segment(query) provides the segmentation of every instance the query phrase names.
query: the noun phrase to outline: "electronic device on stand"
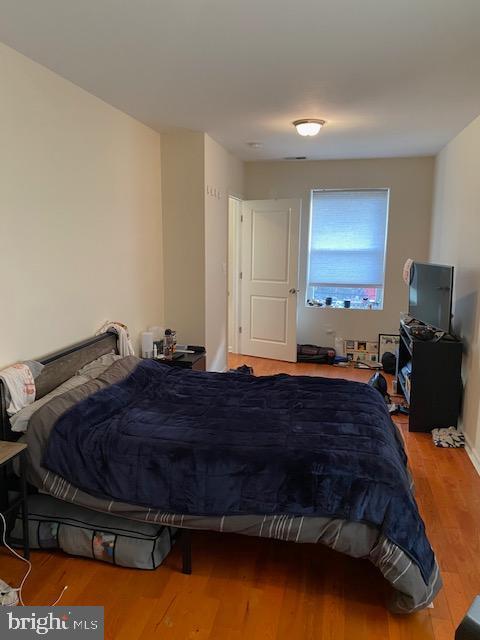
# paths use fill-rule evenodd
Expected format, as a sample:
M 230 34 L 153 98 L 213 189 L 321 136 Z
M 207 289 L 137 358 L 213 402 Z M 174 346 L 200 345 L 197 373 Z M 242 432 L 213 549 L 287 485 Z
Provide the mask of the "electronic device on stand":
M 451 317 L 453 289 L 453 266 L 426 264 L 413 262 L 409 273 L 409 312 L 400 321 L 400 338 L 397 362 L 396 376 L 398 384 L 398 392 L 403 394 L 408 404 L 409 426 L 410 431 L 428 432 L 435 428 L 453 427 L 457 425 L 460 409 L 462 389 L 461 371 L 462 353 L 463 349 L 462 344 L 451 332 Z

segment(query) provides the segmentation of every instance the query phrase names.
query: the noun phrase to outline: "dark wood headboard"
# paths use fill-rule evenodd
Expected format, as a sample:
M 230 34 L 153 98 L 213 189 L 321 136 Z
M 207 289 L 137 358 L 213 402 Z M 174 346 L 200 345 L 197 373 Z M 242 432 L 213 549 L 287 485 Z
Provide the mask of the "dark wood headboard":
M 101 356 L 113 351 L 117 352 L 117 334 L 108 332 L 75 344 L 67 348 L 44 357 L 39 360 L 45 367 L 35 381 L 36 387 L 36 400 L 41 398 L 71 377 L 83 366 Z M 22 434 L 17 434 L 11 431 L 9 419 L 6 410 L 6 402 L 4 385 L 0 379 L 0 438 L 4 440 L 16 440 Z

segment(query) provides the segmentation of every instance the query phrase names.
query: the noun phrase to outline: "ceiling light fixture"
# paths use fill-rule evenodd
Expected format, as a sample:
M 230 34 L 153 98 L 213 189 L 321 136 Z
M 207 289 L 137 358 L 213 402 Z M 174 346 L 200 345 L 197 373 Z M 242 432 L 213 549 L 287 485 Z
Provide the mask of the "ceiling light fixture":
M 325 120 L 319 119 L 298 119 L 300 120 L 295 120 L 292 124 L 296 127 L 297 133 L 302 136 L 314 136 L 318 134 L 320 130 L 325 124 Z

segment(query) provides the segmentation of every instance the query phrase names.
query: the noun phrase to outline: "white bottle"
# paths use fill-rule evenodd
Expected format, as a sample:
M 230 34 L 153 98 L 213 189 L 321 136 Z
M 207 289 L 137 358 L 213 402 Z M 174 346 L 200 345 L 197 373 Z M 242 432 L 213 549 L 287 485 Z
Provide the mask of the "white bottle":
M 152 332 L 145 331 L 141 333 L 142 353 L 142 358 L 151 358 L 153 351 L 153 336 Z

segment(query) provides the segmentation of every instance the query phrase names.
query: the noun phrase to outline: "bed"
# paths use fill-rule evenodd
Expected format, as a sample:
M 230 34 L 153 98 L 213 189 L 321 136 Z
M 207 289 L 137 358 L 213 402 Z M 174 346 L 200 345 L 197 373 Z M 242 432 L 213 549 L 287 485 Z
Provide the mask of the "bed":
M 49 400 L 32 415 L 24 440 L 29 444 L 28 482 L 40 491 L 85 507 L 138 520 L 184 528 L 216 530 L 303 543 L 320 543 L 351 556 L 371 560 L 393 587 L 389 608 L 396 613 L 410 613 L 429 605 L 442 585 L 439 570 L 419 516 L 401 439 L 376 391 L 358 383 L 318 378 L 279 376 L 259 378 L 237 374 L 219 374 L 185 371 L 130 357 L 115 362 L 99 376 Z M 116 348 L 114 336 L 106 334 L 44 359 L 45 368 L 37 380 L 37 398 L 43 397 L 75 374 L 79 368 Z M 1 386 L 3 434 L 10 437 Z

